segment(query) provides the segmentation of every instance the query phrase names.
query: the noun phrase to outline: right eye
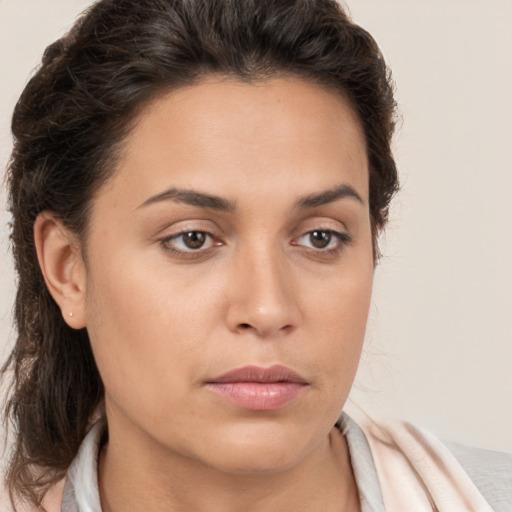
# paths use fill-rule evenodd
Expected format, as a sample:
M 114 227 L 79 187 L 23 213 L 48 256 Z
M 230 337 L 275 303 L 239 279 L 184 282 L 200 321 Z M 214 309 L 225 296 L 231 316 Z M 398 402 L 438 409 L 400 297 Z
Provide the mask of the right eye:
M 165 249 L 178 253 L 184 253 L 197 252 L 208 249 L 215 245 L 213 237 L 210 233 L 204 231 L 194 230 L 189 230 L 180 232 L 161 240 L 161 242 Z

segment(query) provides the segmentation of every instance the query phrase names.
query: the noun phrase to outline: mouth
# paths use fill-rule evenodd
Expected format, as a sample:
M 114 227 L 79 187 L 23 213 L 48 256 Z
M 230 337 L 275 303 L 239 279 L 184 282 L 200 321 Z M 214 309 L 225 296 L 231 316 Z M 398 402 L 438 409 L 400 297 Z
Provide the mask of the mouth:
M 248 366 L 236 369 L 206 381 L 207 388 L 240 408 L 258 411 L 268 411 L 280 409 L 284 407 L 297 399 L 309 385 L 306 379 L 294 371 L 284 366 L 275 365 L 268 368 L 263 368 L 255 366 Z

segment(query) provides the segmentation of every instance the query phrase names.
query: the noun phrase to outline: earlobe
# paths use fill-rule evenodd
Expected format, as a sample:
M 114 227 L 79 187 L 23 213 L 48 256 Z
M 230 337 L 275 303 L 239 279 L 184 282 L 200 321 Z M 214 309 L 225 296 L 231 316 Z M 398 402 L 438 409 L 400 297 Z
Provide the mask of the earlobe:
M 49 292 L 60 308 L 65 322 L 72 328 L 79 329 L 86 326 L 85 309 L 85 268 L 81 253 L 80 246 L 74 234 L 69 231 L 55 215 L 49 212 L 43 212 L 38 215 L 34 224 L 34 239 L 39 265 Z

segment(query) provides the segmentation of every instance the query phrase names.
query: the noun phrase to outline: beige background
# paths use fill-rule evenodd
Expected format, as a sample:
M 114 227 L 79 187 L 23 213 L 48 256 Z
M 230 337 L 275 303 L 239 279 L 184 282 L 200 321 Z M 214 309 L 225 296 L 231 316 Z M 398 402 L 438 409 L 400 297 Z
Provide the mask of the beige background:
M 375 416 L 383 414 L 405 418 L 429 428 L 442 437 L 484 447 L 512 451 L 512 51 L 512 0 L 348 0 L 346 4 L 357 22 L 369 30 L 379 42 L 394 73 L 403 120 L 395 144 L 403 184 L 383 246 L 385 254 L 376 275 L 376 283 L 366 349 L 351 400 Z M 0 163 L 3 174 L 10 150 L 9 116 L 29 73 L 37 64 L 44 47 L 58 37 L 80 11 L 90 3 L 86 0 L 0 0 Z M 8 220 L 2 191 L 0 217 L 0 356 L 3 360 L 14 335 L 10 320 L 14 291 L 14 274 L 8 250 Z

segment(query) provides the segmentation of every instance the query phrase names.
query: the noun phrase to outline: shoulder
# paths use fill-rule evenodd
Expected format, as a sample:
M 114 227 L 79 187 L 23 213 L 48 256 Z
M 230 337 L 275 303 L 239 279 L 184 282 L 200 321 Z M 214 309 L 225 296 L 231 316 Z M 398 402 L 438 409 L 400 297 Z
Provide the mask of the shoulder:
M 512 508 L 512 454 L 484 449 L 471 447 L 456 443 L 443 441 L 443 443 L 457 460 L 482 494 L 493 507 L 495 511 L 511 512 Z
M 60 512 L 61 510 L 62 496 L 66 479 L 62 479 L 51 487 L 43 498 L 42 504 L 46 512 Z M 0 484 L 0 512 L 15 512 L 15 510 L 10 499 L 9 494 L 4 484 Z M 27 503 L 17 503 L 16 508 L 16 512 L 37 512 L 39 509 L 34 506 Z
M 439 509 L 454 510 L 465 510 L 469 502 L 479 511 L 512 512 L 512 455 L 483 449 L 473 448 L 454 443 L 445 443 L 428 431 L 404 421 L 388 420 L 376 421 L 369 418 L 361 425 L 369 443 L 381 486 L 385 504 L 391 510 L 402 510 L 412 499 L 415 503 L 432 501 Z M 398 503 L 405 506 L 394 506 Z
M 13 510 L 9 497 L 8 493 L 4 486 L 0 486 L 0 512 L 10 512 Z

